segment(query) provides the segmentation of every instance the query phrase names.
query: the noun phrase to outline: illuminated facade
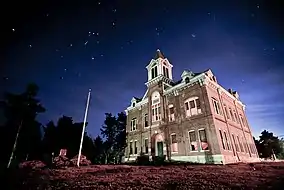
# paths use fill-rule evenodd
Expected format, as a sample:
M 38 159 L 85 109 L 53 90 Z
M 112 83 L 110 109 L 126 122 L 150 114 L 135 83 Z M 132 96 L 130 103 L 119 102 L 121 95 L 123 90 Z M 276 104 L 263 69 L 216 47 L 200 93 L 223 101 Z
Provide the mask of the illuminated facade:
M 199 73 L 194 73 L 186 69 L 181 75 L 181 80 L 174 82 L 172 75 L 172 70 L 173 66 L 168 59 L 164 57 L 160 50 L 157 50 L 156 54 L 147 67 L 148 75 L 148 80 L 145 84 L 148 89 L 142 98 L 132 97 L 131 104 L 126 110 L 127 118 L 127 145 L 125 157 L 125 161 L 134 161 L 140 153 L 147 154 L 152 158 L 154 156 L 164 156 L 168 159 L 179 161 L 187 161 L 191 162 L 223 164 L 239 162 L 248 162 L 259 161 L 258 154 L 253 139 L 250 127 L 249 127 L 245 113 L 245 106 L 239 99 L 238 93 L 231 90 L 226 90 L 218 84 L 217 80 L 211 70 L 209 70 Z

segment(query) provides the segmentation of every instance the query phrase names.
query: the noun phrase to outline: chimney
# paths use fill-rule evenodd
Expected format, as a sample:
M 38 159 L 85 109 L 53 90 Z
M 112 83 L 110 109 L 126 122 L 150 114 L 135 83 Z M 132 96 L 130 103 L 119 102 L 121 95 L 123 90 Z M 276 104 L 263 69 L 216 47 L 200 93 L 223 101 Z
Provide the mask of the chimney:
M 234 91 L 230 88 L 229 87 L 228 91 L 231 95 L 233 92 Z
M 239 99 L 239 96 L 237 91 L 235 91 L 234 90 L 233 95 L 236 99 Z

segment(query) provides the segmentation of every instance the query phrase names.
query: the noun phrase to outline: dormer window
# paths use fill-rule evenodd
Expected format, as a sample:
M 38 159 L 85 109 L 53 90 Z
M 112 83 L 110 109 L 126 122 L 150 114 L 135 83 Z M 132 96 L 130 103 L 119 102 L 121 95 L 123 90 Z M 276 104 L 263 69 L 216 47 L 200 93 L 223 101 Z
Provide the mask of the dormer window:
M 191 81 L 190 80 L 187 76 L 185 79 L 185 83 L 187 84 Z
M 136 107 L 134 106 L 136 105 L 134 101 L 132 104 L 132 107 Z
M 151 77 L 152 79 L 157 77 L 158 75 L 158 66 L 156 64 L 152 67 L 151 72 Z

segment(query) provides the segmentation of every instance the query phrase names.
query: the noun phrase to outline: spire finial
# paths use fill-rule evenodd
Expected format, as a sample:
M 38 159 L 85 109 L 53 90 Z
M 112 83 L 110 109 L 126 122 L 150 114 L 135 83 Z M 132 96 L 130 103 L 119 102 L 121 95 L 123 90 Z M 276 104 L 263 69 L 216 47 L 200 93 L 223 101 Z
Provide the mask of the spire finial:
M 164 57 L 161 51 L 159 50 L 161 49 L 157 49 L 155 57 L 155 59 L 161 58 L 164 59 Z

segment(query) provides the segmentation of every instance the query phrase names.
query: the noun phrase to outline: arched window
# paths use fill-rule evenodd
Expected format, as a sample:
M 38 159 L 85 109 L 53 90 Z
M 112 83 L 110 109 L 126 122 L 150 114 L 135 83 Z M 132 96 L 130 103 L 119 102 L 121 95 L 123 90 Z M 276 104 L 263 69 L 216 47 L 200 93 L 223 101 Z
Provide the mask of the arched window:
M 157 121 L 161 120 L 161 114 L 160 99 L 160 93 L 157 91 L 153 93 L 151 97 L 152 98 L 152 102 L 150 103 L 152 103 L 151 108 L 152 106 L 152 121 L 155 122 L 153 121 Z
M 200 101 L 198 97 L 193 97 L 188 99 L 187 99 L 184 104 L 185 104 L 185 107 L 186 117 L 191 117 L 189 116 L 201 114 L 201 106 Z
M 185 79 L 185 82 L 186 84 L 190 82 L 190 80 L 187 76 Z

